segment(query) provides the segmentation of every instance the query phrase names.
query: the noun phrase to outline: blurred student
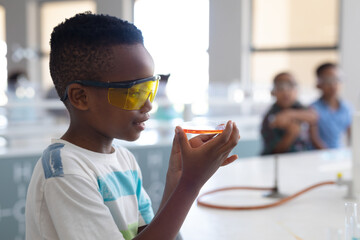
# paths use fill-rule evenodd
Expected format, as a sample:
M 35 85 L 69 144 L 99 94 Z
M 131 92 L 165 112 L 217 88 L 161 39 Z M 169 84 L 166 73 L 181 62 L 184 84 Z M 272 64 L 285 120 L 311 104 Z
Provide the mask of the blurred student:
M 350 128 L 352 120 L 352 111 L 348 104 L 339 98 L 338 94 L 341 81 L 339 67 L 333 63 L 325 63 L 316 68 L 317 83 L 317 87 L 321 92 L 321 97 L 310 106 L 318 113 L 317 128 L 319 129 L 317 130 L 321 140 L 320 145 L 321 143 L 322 148 L 338 148 L 342 146 L 342 138 L 346 133 L 349 141 L 350 137 Z
M 274 86 L 271 94 L 276 98 L 276 102 L 271 107 L 264 117 L 262 124 L 261 133 L 263 140 L 263 150 L 262 155 L 291 152 L 303 151 L 312 149 L 312 145 L 319 146 L 317 137 L 310 131 L 312 126 L 317 122 L 317 116 L 315 111 L 305 108 L 297 99 L 296 81 L 293 75 L 287 72 L 283 72 L 276 75 L 273 81 Z

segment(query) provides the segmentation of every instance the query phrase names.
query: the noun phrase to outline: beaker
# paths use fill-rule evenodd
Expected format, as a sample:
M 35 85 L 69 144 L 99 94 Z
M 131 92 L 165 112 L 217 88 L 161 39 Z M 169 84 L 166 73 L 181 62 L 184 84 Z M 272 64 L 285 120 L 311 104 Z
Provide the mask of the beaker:
M 357 203 L 353 202 L 346 202 L 345 205 L 345 240 L 360 240 L 360 226 L 358 218 L 357 207 L 358 209 Z

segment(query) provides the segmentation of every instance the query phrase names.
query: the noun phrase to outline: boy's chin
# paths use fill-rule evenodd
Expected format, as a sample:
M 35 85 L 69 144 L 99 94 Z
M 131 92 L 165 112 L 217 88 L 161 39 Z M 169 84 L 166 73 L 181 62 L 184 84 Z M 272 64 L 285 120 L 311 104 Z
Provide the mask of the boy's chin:
M 135 134 L 130 136 L 128 136 L 124 138 L 125 137 L 121 138 L 121 139 L 132 142 L 138 140 L 140 136 L 140 132 L 139 134 Z
M 294 104 L 290 103 L 292 104 L 288 103 L 278 103 L 278 105 L 282 108 L 289 108 Z

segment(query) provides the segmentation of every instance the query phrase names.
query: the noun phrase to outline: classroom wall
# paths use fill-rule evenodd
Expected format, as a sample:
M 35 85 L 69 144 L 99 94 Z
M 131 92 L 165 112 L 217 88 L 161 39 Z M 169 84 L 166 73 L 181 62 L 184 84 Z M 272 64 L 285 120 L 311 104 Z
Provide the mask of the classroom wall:
M 340 64 L 343 69 L 345 76 L 343 84 L 343 91 L 342 96 L 347 100 L 354 106 L 355 110 L 360 110 L 360 65 L 359 61 L 360 51 L 360 29 L 359 25 L 360 21 L 360 0 L 346 0 L 342 2 L 341 16 L 340 49 Z

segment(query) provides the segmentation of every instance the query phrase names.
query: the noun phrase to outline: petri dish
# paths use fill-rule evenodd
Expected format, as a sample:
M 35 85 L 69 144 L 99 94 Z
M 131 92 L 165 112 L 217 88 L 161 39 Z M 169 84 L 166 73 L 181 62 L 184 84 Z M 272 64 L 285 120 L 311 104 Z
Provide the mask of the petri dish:
M 222 133 L 225 128 L 226 124 L 222 122 L 211 122 L 209 121 L 205 122 L 201 122 L 192 121 L 188 122 L 184 122 L 181 126 L 182 127 L 184 132 L 186 133 L 193 134 L 217 134 Z

